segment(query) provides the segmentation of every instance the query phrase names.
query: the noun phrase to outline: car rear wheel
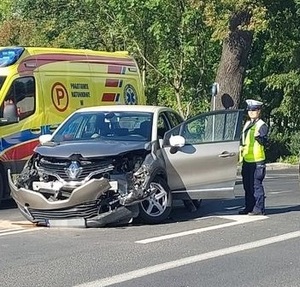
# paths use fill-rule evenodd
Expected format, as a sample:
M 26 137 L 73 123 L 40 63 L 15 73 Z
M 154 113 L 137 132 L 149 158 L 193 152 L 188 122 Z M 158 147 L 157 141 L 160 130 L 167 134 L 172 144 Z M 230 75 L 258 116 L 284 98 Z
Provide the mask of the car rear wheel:
M 167 219 L 171 211 L 172 207 L 172 195 L 169 187 L 164 179 L 157 177 L 150 183 L 150 187 L 155 189 L 151 196 L 150 196 L 139 204 L 139 218 L 142 222 L 152 224 L 159 223 Z

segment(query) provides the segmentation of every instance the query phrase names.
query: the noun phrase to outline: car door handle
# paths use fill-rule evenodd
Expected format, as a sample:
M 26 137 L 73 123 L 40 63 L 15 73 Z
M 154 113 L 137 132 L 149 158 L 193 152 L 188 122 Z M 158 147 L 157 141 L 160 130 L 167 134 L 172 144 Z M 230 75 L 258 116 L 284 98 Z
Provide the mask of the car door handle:
M 232 157 L 236 155 L 236 153 L 234 152 L 229 152 L 225 151 L 218 155 L 218 157 L 226 158 L 224 157 Z

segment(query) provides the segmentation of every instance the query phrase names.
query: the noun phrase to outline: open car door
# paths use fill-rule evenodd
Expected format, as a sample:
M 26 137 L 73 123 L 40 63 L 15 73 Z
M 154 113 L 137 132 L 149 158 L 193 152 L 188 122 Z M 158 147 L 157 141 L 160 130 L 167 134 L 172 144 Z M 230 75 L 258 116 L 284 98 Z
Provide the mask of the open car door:
M 173 198 L 207 199 L 208 198 L 230 198 L 234 197 L 234 187 L 236 179 L 240 140 L 244 110 L 221 110 L 198 115 L 184 122 L 166 133 L 163 142 L 163 153 L 166 164 L 168 176 L 168 183 L 172 191 Z

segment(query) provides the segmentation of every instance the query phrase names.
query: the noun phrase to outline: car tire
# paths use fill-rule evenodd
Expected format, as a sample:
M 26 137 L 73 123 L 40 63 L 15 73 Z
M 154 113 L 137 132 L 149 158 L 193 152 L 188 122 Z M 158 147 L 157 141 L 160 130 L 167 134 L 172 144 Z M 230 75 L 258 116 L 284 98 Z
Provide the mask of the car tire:
M 157 176 L 149 185 L 157 190 L 153 194 L 139 204 L 139 213 L 138 220 L 144 222 L 142 223 L 155 224 L 160 223 L 168 218 L 170 214 L 172 207 L 172 196 L 171 191 L 168 185 L 164 179 Z

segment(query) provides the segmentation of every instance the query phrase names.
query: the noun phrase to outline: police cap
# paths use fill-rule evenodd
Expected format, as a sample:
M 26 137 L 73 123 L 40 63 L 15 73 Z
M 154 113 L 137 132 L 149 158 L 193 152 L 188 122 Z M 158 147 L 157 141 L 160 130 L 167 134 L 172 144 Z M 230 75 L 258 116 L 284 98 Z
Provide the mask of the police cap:
M 247 105 L 247 109 L 248 111 L 251 110 L 260 110 L 263 104 L 262 102 L 255 100 L 251 99 L 247 99 L 246 101 Z

